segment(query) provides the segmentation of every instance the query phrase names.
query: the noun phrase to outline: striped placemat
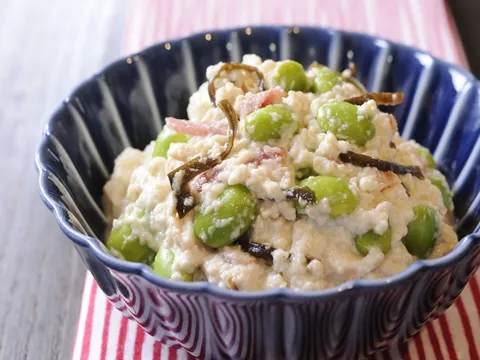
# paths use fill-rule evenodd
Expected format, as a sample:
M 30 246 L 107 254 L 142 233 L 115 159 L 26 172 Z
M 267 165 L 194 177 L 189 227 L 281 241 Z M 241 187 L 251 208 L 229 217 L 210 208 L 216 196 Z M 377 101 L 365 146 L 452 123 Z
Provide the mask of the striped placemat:
M 137 51 L 157 41 L 183 36 L 193 32 L 216 28 L 261 24 L 316 25 L 364 32 L 378 35 L 424 49 L 443 59 L 466 66 L 466 60 L 446 3 L 441 0 L 419 0 L 399 1 L 375 0 L 366 1 L 350 0 L 294 0 L 290 1 L 272 0 L 162 0 L 130 0 L 124 32 L 123 52 L 127 54 Z M 108 301 L 89 274 L 86 279 L 80 316 L 73 356 L 73 360 L 170 359 L 193 359 L 184 350 L 167 348 L 156 341 L 133 322 L 123 317 Z M 471 281 L 458 300 L 442 317 L 430 323 L 413 339 L 400 347 L 376 354 L 371 358 L 401 359 L 479 359 L 480 349 L 480 272 Z

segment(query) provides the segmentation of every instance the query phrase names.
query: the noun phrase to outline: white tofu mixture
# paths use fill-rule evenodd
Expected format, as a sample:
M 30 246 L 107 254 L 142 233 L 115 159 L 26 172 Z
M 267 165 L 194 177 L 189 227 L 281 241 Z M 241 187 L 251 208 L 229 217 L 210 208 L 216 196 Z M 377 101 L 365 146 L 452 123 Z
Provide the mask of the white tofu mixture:
M 395 116 L 380 111 L 373 99 L 356 106 L 358 122 L 367 121 L 372 137 L 364 143 L 355 140 L 357 135 L 348 136 L 348 124 L 338 126 L 339 114 L 328 110 L 328 105 L 362 94 L 361 89 L 331 70 L 334 81 L 325 80 L 327 86 L 310 93 L 319 71 L 314 67 L 306 70 L 300 79 L 275 81 L 282 75 L 281 62 L 260 59 L 257 55 L 244 55 L 243 63 L 257 68 L 263 74 L 266 91 L 259 91 L 257 74 L 237 69 L 227 76 L 219 76 L 215 82 L 216 103 L 228 99 L 239 116 L 238 129 L 231 152 L 220 164 L 191 180 L 188 188 L 197 206 L 182 219 L 177 213 L 177 200 L 167 174 L 181 165 L 201 155 L 219 156 L 227 144 L 229 124 L 224 113 L 211 102 L 206 81 L 191 97 L 187 109 L 189 121 L 169 118 L 157 141 L 152 141 L 143 151 L 127 147 L 116 159 L 113 173 L 104 188 L 105 209 L 112 222 L 112 232 L 106 244 L 112 254 L 130 261 L 147 262 L 159 275 L 180 281 L 208 281 L 221 287 L 244 291 L 254 291 L 278 288 L 290 288 L 301 291 L 325 289 L 353 279 L 372 279 L 385 277 L 403 271 L 420 257 L 435 258 L 450 252 L 458 242 L 451 223 L 453 208 L 444 176 L 432 166 L 428 151 L 412 140 L 406 141 L 399 136 Z M 235 214 L 230 218 L 216 219 L 207 230 L 196 234 L 196 216 L 212 216 L 223 207 L 222 193 L 234 185 L 241 185 L 254 200 L 255 211 Z M 316 199 L 314 203 L 288 198 L 285 190 L 305 185 L 308 179 L 333 177 L 346 186 L 346 193 L 339 193 L 340 203 L 335 203 L 321 189 L 319 194 L 312 188 Z M 290 114 L 291 123 L 281 126 L 281 134 L 262 141 L 252 134 L 260 130 L 246 120 L 250 115 L 276 106 Z M 419 167 L 425 178 L 365 167 L 343 161 L 338 158 L 347 151 L 394 163 Z M 212 246 L 211 236 L 220 228 L 228 229 L 237 219 L 239 224 L 231 234 L 228 244 Z M 236 240 L 248 234 L 247 241 L 259 245 L 266 256 L 260 257 L 244 249 Z M 419 230 L 423 222 L 432 229 L 432 242 L 424 252 L 414 238 L 419 233 L 419 242 L 429 237 Z M 272 126 L 262 128 L 267 134 L 282 118 L 282 112 L 266 115 Z M 210 82 L 222 67 L 221 63 L 209 67 L 205 73 Z M 181 141 L 159 144 L 165 136 L 186 135 Z M 414 212 L 415 208 L 428 209 L 431 221 Z M 359 239 L 367 232 L 372 240 L 363 249 Z M 328 124 L 321 126 L 318 113 L 324 111 Z M 295 91 L 295 87 L 306 78 L 303 91 Z M 337 130 L 325 131 L 325 125 Z

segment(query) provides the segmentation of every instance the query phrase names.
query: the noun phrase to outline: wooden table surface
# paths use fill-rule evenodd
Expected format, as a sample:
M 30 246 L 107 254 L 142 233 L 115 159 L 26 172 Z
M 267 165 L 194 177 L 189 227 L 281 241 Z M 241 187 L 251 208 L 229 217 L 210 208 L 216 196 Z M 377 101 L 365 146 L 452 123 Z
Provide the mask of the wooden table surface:
M 0 153 L 2 178 L 0 189 L 0 227 L 4 232 L 0 240 L 0 360 L 32 359 L 39 360 L 67 359 L 71 358 L 86 269 L 73 247 L 60 231 L 53 217 L 40 200 L 34 164 L 34 153 L 48 116 L 75 85 L 119 56 L 127 9 L 125 0 L 0 0 Z
M 128 0 L 0 0 L 0 155 L 2 174 L 0 190 L 0 227 L 5 232 L 0 238 L 0 360 L 34 359 L 39 360 L 70 359 L 82 293 L 85 269 L 74 249 L 58 228 L 53 217 L 41 202 L 36 182 L 36 172 L 34 166 L 34 153 L 47 117 L 76 84 L 119 56 L 128 12 Z M 480 26 L 477 20 L 480 13 L 480 2 L 475 0 L 458 0 L 451 3 L 472 69 L 476 75 L 480 76 L 480 49 L 475 42 Z

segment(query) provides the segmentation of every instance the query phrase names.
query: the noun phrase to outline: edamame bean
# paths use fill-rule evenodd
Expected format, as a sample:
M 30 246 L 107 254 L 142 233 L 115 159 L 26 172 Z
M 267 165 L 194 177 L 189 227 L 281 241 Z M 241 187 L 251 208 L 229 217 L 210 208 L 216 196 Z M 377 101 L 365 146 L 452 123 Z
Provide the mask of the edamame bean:
M 125 215 L 121 215 L 118 220 L 118 225 L 112 229 L 110 234 L 106 242 L 106 247 L 113 253 L 117 252 L 121 254 L 125 260 L 134 262 L 147 263 L 151 262 L 155 253 L 145 244 L 140 244 L 138 237 L 132 236 L 132 229 L 130 225 L 125 223 L 124 222 Z M 128 207 L 126 211 L 127 215 L 134 214 L 136 218 L 140 219 L 145 217 L 145 210 L 137 207 Z
M 364 116 L 358 116 L 358 106 L 342 101 L 331 101 L 321 106 L 317 112 L 317 121 L 321 130 L 324 132 L 330 132 L 334 134 L 340 139 L 351 141 L 360 146 L 362 146 L 368 141 L 374 137 L 376 132 L 375 127 L 370 119 Z
M 209 247 L 217 248 L 232 244 L 236 239 L 246 232 L 251 225 L 257 213 L 257 205 L 254 197 L 248 188 L 243 185 L 233 185 L 227 187 L 218 199 L 220 203 L 212 212 L 204 213 L 202 211 L 195 213 L 194 228 L 195 235 L 205 243 Z
M 314 191 L 317 204 L 323 199 L 327 199 L 330 209 L 330 218 L 337 218 L 343 215 L 349 214 L 355 210 L 359 201 L 357 197 L 350 189 L 347 182 L 340 178 L 328 176 L 317 176 L 308 178 L 300 182 L 300 186 L 306 186 Z M 296 207 L 301 209 L 302 205 Z
M 444 204 L 447 209 L 451 210 L 453 205 L 452 194 L 448 186 L 443 180 L 439 179 L 430 179 L 432 184 L 433 185 L 437 187 L 440 191 L 442 195 L 442 199 Z
M 338 85 L 342 83 L 342 79 L 340 75 L 336 72 L 332 70 L 327 67 L 321 67 L 316 70 L 316 74 L 312 86 L 312 91 L 317 94 L 325 93 L 332 90 L 334 86 Z
M 107 248 L 114 253 L 115 252 L 119 252 L 123 256 L 125 260 L 134 262 L 145 263 L 149 262 L 151 258 L 153 258 L 154 253 L 146 244 L 140 244 L 138 237 L 131 237 L 132 230 L 130 225 L 126 224 L 122 224 L 113 228 L 106 242 Z
M 162 157 L 166 158 L 169 148 L 172 143 L 186 143 L 189 139 L 188 135 L 173 132 L 165 129 L 163 129 L 157 137 L 152 155 L 152 157 Z
M 432 155 L 429 150 L 425 147 L 421 146 L 418 150 L 418 153 L 426 160 L 428 167 L 429 168 L 434 169 L 436 168 L 436 164 L 434 159 Z
M 408 234 L 401 240 L 406 247 L 409 253 L 420 258 L 425 258 L 433 246 L 435 242 L 437 230 L 437 214 L 435 210 L 428 206 L 424 205 L 418 205 L 413 208 L 414 216 L 413 220 L 408 225 Z
M 257 110 L 248 115 L 245 119 L 245 130 L 249 139 L 256 141 L 266 141 L 272 139 L 279 139 L 284 131 L 290 130 L 292 134 L 297 128 L 297 124 L 292 116 L 292 112 L 284 107 L 275 105 L 271 105 Z M 293 132 L 290 127 L 294 127 Z
M 154 272 L 160 276 L 171 280 L 172 274 L 172 269 L 175 258 L 175 254 L 172 248 L 161 248 L 155 257 L 153 268 Z M 182 280 L 186 282 L 191 282 L 193 279 L 193 275 L 188 273 L 182 273 Z
M 290 60 L 286 60 L 279 63 L 274 70 L 271 79 L 271 83 L 272 87 L 278 86 L 282 87 L 286 91 L 305 91 L 307 84 L 307 78 L 303 66 L 299 63 L 295 61 Z
M 365 257 L 368 253 L 370 248 L 374 247 L 378 247 L 385 255 L 391 248 L 391 230 L 389 226 L 384 234 L 380 235 L 375 232 L 371 230 L 363 234 L 356 237 L 355 240 L 355 244 L 358 251 Z

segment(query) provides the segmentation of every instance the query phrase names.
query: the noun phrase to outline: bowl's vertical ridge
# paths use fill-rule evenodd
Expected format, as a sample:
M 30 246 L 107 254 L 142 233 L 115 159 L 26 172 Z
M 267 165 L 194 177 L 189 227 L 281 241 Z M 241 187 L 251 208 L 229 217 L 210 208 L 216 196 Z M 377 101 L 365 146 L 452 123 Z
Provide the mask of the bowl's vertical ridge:
M 430 61 L 425 65 L 420 74 L 416 88 L 416 89 L 413 95 L 413 101 L 410 107 L 408 115 L 402 133 L 402 137 L 408 138 L 412 138 L 415 126 L 421 121 L 419 114 L 420 108 L 425 101 L 425 97 L 430 88 L 433 76 L 435 65 L 434 60 L 430 58 Z
M 127 133 L 124 125 L 121 119 L 120 114 L 110 89 L 104 78 L 100 77 L 97 79 L 100 90 L 103 97 L 103 106 L 108 112 L 113 124 L 114 125 L 119 136 L 123 148 L 129 147 L 131 146 L 131 142 Z
M 152 120 L 156 130 L 156 133 L 160 132 L 163 126 L 161 120 L 162 116 L 155 101 L 155 96 L 152 85 L 151 81 L 151 77 L 145 64 L 141 57 L 137 57 L 133 60 L 137 70 L 140 77 L 140 85 L 143 90 L 143 94 L 144 94 L 147 101 L 148 106 L 151 112 L 151 120 Z
M 369 78 L 367 88 L 372 92 L 378 92 L 382 91 L 383 84 L 388 73 L 389 67 L 391 62 L 392 52 L 392 47 L 386 42 L 382 40 L 377 40 L 375 44 L 379 50 L 379 53 L 375 61 L 374 67 L 377 71 L 372 72 Z
M 461 114 L 464 110 L 469 97 L 471 96 L 474 89 L 474 82 L 470 80 L 464 87 L 455 98 L 455 101 L 442 134 L 435 149 L 435 151 L 433 155 L 435 160 L 439 161 L 445 156 L 450 142 L 454 133 L 455 127 L 459 120 Z
M 105 164 L 101 157 L 97 147 L 93 141 L 92 137 L 85 124 L 85 121 L 73 105 L 69 103 L 65 106 L 67 106 L 70 113 L 73 119 L 78 130 L 79 134 L 84 140 L 89 151 L 91 155 L 90 158 L 92 158 L 95 165 L 99 168 L 100 172 L 106 182 L 109 176 L 109 173 Z

